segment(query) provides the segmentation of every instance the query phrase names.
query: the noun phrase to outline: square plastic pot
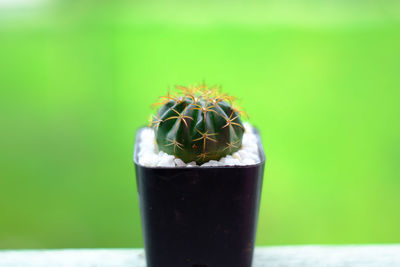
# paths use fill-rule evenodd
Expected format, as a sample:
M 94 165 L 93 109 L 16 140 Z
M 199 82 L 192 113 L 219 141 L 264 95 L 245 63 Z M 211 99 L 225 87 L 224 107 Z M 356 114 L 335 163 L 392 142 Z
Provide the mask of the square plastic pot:
M 142 128 L 137 134 L 134 155 L 134 161 L 136 169 L 136 177 L 146 258 L 147 267 L 250 267 L 252 262 L 262 186 L 265 157 L 258 132 L 257 139 L 261 162 L 255 165 L 241 166 L 206 167 L 146 167 L 138 164 L 138 145 Z

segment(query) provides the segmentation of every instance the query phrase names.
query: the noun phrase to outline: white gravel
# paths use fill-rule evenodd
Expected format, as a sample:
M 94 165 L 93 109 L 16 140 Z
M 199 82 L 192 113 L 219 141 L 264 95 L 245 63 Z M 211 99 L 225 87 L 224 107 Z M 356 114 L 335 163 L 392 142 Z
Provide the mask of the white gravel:
M 150 128 L 146 128 L 141 132 L 138 158 L 140 164 L 147 167 L 181 167 L 185 166 L 188 167 L 199 166 L 194 162 L 185 163 L 180 159 L 161 151 L 157 151 L 154 131 Z M 219 161 L 211 160 L 201 165 L 201 167 L 210 166 L 235 166 L 252 165 L 260 162 L 260 160 L 257 142 L 257 138 L 253 131 L 253 129 L 249 123 L 244 123 L 245 131 L 242 142 L 242 146 L 240 150 L 232 154 L 222 158 Z

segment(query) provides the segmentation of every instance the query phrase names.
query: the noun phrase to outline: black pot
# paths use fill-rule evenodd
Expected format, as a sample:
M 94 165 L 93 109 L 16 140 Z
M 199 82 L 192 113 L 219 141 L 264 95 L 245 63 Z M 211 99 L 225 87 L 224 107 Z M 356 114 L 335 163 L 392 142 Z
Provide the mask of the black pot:
M 257 132 L 261 162 L 255 165 L 243 166 L 203 167 L 144 167 L 138 163 L 138 146 L 135 146 L 134 162 L 135 162 L 138 193 L 147 265 L 147 267 L 250 267 L 252 262 L 257 223 L 262 185 L 265 157 L 259 135 Z M 136 138 L 136 145 L 140 140 L 140 129 Z

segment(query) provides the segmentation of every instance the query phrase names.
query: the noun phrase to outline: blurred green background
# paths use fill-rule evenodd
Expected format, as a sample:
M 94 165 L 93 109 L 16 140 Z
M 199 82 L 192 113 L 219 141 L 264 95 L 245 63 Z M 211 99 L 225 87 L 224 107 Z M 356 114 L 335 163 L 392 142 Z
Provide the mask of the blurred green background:
M 132 157 L 135 131 L 146 123 L 151 112 L 150 105 L 171 86 L 203 82 L 222 85 L 225 91 L 239 97 L 253 124 L 260 129 L 268 160 L 265 176 L 256 245 L 331 243 L 400 243 L 400 1 L 218 1 L 80 1 L 0 0 L 0 248 L 121 247 L 143 247 Z

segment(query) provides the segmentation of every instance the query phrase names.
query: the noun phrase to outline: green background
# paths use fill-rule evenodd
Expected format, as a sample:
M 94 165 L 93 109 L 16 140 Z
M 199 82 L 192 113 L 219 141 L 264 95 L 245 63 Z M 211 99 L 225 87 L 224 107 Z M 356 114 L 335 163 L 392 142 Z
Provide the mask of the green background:
M 132 157 L 135 131 L 146 123 L 151 112 L 150 105 L 170 87 L 203 82 L 222 85 L 225 91 L 239 97 L 253 124 L 260 129 L 267 159 L 256 245 L 331 243 L 400 243 L 400 3 L 395 1 L 208 1 L 201 2 L 167 1 L 26 1 L 5 1 L 0 4 L 0 248 L 119 247 L 139 247 L 143 246 Z

